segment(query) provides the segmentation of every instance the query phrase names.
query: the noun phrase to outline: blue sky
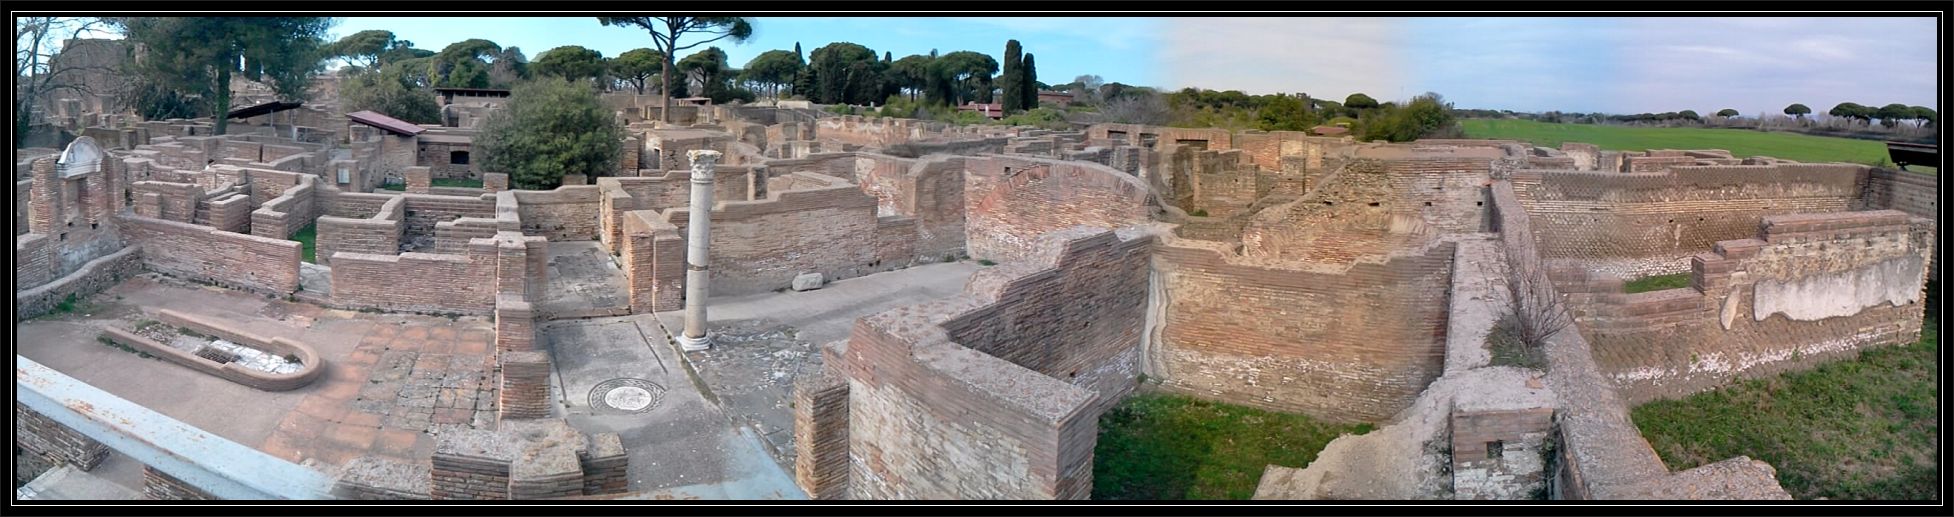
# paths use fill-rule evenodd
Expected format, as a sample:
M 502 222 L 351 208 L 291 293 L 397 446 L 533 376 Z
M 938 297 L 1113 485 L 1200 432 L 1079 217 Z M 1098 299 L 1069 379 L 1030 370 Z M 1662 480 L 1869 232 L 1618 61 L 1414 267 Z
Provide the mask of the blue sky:
M 1358 91 L 1386 101 L 1435 90 L 1460 107 L 1515 110 L 1632 113 L 1735 108 L 1746 114 L 1776 113 L 1791 102 L 1805 103 L 1820 113 L 1845 100 L 1874 106 L 1896 102 L 1939 109 L 1935 18 L 1495 18 L 1025 18 L 759 17 L 754 39 L 745 44 L 718 43 L 738 67 L 764 50 L 791 49 L 798 41 L 806 52 L 835 41 L 849 41 L 900 56 L 970 49 L 1000 57 L 1006 40 L 1016 38 L 1036 57 L 1041 81 L 1062 84 L 1081 74 L 1096 74 L 1108 81 L 1176 89 L 1190 86 L 1255 93 L 1302 92 L 1338 100 Z M 387 29 L 425 49 L 437 50 L 453 42 L 477 37 L 519 47 L 531 58 L 553 47 L 578 44 L 612 56 L 651 43 L 641 30 L 601 26 L 593 17 L 468 18 L 348 18 L 333 28 L 334 37 L 368 29 Z

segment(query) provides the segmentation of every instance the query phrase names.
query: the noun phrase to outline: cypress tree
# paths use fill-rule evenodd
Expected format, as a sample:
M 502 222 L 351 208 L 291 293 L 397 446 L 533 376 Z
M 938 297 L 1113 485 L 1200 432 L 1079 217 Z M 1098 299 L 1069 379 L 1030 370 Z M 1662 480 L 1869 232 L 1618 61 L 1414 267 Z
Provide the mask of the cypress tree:
M 1022 88 L 1021 99 L 1026 110 L 1039 108 L 1037 80 L 1036 76 L 1034 54 L 1026 53 L 1023 57 L 1023 61 L 1020 67 L 1018 80 Z
M 1013 39 L 1007 41 L 1001 73 L 997 82 L 1003 93 L 1002 108 L 1005 113 L 1009 113 L 1024 110 L 1025 104 L 1022 95 L 1021 79 L 1022 51 L 1020 42 Z

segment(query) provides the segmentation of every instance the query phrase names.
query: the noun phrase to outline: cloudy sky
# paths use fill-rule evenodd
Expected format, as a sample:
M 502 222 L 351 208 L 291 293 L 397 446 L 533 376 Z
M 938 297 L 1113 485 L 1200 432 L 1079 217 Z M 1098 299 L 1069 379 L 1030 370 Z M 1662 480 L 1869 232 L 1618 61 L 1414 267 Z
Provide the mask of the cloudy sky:
M 1156 78 L 1161 85 L 1243 90 L 1256 93 L 1303 91 L 1319 97 L 1339 98 L 1354 92 L 1399 99 L 1434 90 L 1463 107 L 1533 111 L 1553 110 L 1628 113 L 1735 108 L 1745 113 L 1776 112 L 1795 101 L 1823 111 L 1842 101 L 1879 105 L 1896 102 L 1938 108 L 1936 19 L 1924 18 L 1412 18 L 1383 19 L 1285 18 L 1182 20 L 1163 36 Z
M 756 19 L 756 38 L 744 44 L 719 44 L 738 65 L 769 49 L 791 49 L 798 41 L 806 52 L 835 41 L 854 42 L 895 56 L 970 49 L 1001 57 L 1004 40 L 1016 38 L 1037 58 L 1041 81 L 1065 83 L 1080 74 L 1098 74 L 1108 81 L 1176 88 L 1238 89 L 1254 93 L 1299 92 L 1336 100 L 1358 91 L 1386 101 L 1434 90 L 1464 108 L 1629 113 L 1735 108 L 1745 113 L 1775 112 L 1796 101 L 1821 112 L 1844 100 L 1877 106 L 1895 102 L 1939 108 L 1935 18 L 1179 18 L 760 18 Z M 650 43 L 641 31 L 599 25 L 594 18 L 341 18 L 333 35 L 384 28 L 429 50 L 475 36 L 521 47 L 530 57 L 561 45 L 582 45 L 612 56 Z

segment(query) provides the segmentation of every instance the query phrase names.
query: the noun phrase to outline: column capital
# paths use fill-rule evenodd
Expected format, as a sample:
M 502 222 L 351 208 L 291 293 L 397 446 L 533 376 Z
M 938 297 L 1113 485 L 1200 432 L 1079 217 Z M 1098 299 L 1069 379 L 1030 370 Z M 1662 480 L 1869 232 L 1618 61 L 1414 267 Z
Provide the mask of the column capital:
M 703 179 L 709 181 L 713 176 L 714 168 L 722 153 L 707 149 L 687 151 L 688 158 L 691 162 L 691 176 L 695 182 Z

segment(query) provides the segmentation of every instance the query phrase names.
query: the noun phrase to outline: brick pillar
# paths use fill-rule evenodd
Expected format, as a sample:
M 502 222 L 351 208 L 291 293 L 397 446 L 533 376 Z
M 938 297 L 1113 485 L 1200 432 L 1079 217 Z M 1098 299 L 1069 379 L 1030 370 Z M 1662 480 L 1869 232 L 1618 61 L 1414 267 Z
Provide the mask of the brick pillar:
M 794 395 L 795 481 L 813 499 L 830 500 L 847 498 L 849 463 L 848 429 L 849 413 L 848 401 L 849 389 L 847 382 L 826 372 L 819 375 L 804 378 L 795 384 Z
M 549 385 L 550 360 L 546 353 L 538 351 L 505 351 L 500 354 L 501 375 L 500 398 L 503 420 L 547 418 L 550 414 Z
M 503 438 L 490 431 L 450 426 L 436 434 L 436 450 L 431 458 L 430 471 L 430 500 L 508 500 L 510 465 L 517 451 Z
M 627 491 L 627 476 L 628 458 L 618 435 L 614 433 L 601 433 L 590 436 L 588 448 L 578 451 L 579 461 L 584 480 L 583 495 L 599 495 L 623 493 Z
M 498 295 L 494 314 L 495 318 L 495 335 L 497 349 L 504 352 L 536 350 L 533 306 L 529 303 L 521 300 L 512 295 Z
M 521 235 L 515 232 L 501 231 L 495 236 L 497 263 L 495 273 L 496 293 L 513 295 L 527 299 L 528 290 L 527 281 L 528 272 L 527 248 Z
M 409 193 L 425 194 L 430 192 L 431 184 L 431 168 L 423 166 L 416 166 L 404 168 L 405 191 Z
M 218 500 L 218 498 L 150 466 L 144 465 L 143 469 L 144 485 L 143 493 L 148 500 Z
M 484 190 L 491 193 L 510 190 L 509 181 L 509 175 L 506 173 L 484 173 L 482 176 L 484 184 Z
M 548 262 L 548 238 L 541 236 L 526 236 L 523 241 L 526 251 L 527 270 L 526 275 L 526 299 L 533 302 L 540 302 L 547 299 L 547 291 L 549 275 Z
M 85 471 L 90 470 L 97 466 L 107 457 L 108 447 L 37 412 L 16 404 L 16 445 L 26 452 L 38 455 L 53 461 L 69 463 Z
M 57 222 L 61 204 L 61 181 L 56 172 L 56 161 L 52 158 L 38 158 L 31 165 L 32 188 L 29 205 L 29 232 L 54 236 L 61 231 Z

